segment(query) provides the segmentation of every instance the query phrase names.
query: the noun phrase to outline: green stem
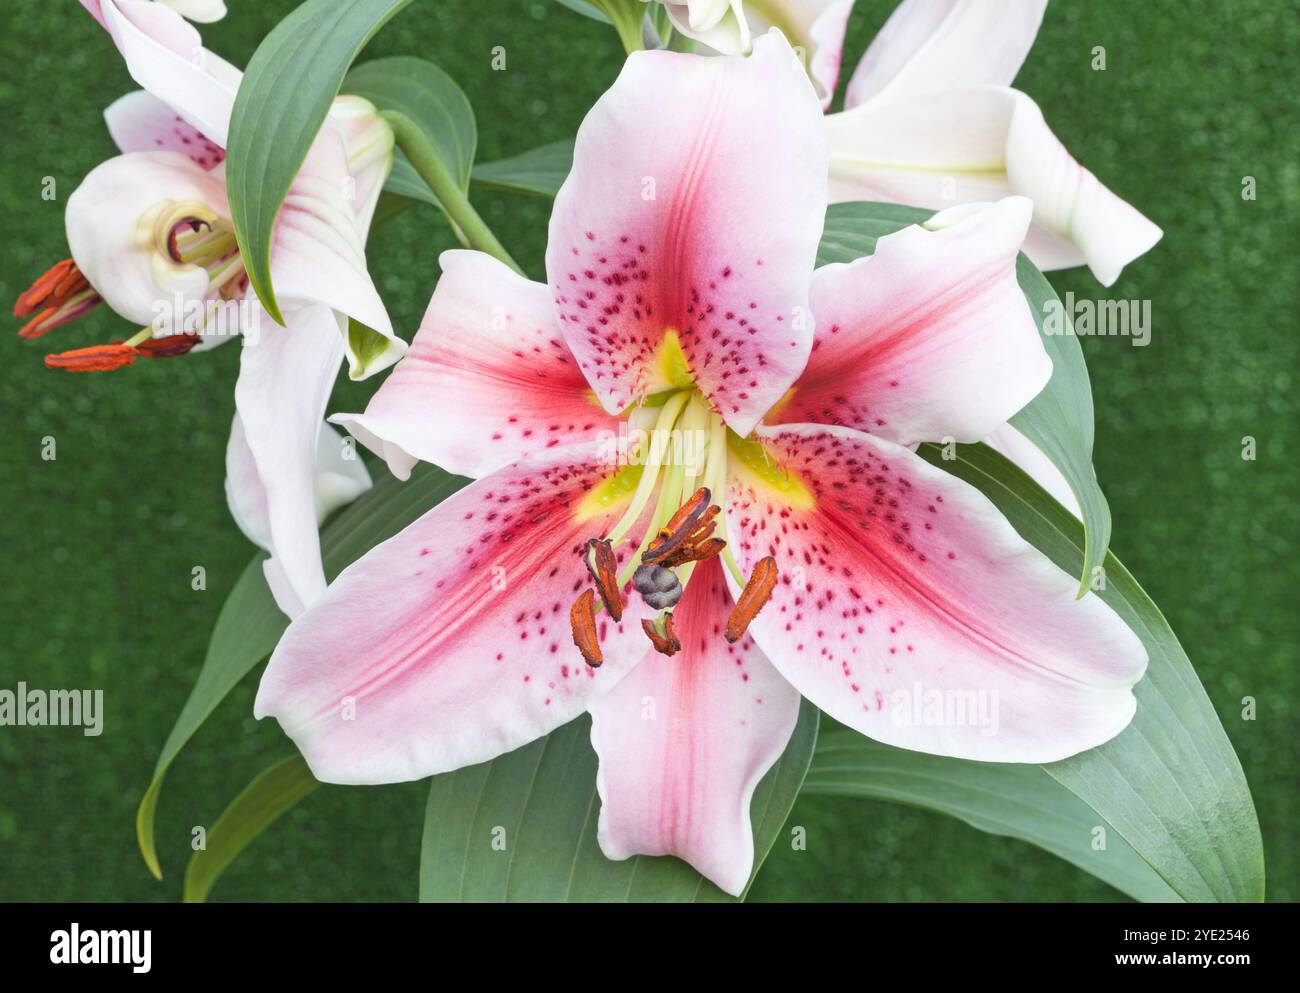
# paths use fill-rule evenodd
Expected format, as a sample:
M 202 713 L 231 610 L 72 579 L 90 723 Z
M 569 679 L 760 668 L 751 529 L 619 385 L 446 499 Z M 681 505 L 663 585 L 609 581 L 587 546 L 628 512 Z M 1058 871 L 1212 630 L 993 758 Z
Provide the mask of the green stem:
M 642 24 L 646 8 L 642 0 L 592 0 L 593 4 L 608 17 L 616 30 L 627 54 L 643 50 L 644 46 Z
M 522 271 L 473 207 L 464 191 L 449 172 L 434 148 L 419 128 L 404 115 L 395 111 L 382 111 L 381 115 L 391 126 L 397 143 L 421 177 L 437 197 L 445 213 L 465 245 L 491 255 L 522 275 Z

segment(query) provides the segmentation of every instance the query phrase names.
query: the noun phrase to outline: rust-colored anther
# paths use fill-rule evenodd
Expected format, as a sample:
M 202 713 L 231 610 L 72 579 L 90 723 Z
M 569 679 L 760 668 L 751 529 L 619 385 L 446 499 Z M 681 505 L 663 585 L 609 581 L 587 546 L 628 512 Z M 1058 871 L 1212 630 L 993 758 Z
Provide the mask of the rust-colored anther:
M 93 346 L 46 356 L 44 360 L 46 367 L 54 369 L 62 369 L 69 372 L 93 372 L 112 371 L 133 363 L 137 355 L 136 349 L 120 343 Z
M 712 537 L 698 544 L 690 544 L 684 545 L 655 563 L 664 568 L 673 568 L 687 563 L 704 561 L 719 554 L 726 545 L 725 539 Z
M 153 359 L 174 357 L 187 354 L 200 342 L 200 336 L 196 334 L 176 334 L 154 338 L 146 339 L 134 347 L 141 357 Z
M 606 610 L 614 621 L 621 621 L 624 605 L 619 589 L 617 577 L 617 561 L 609 540 L 592 538 L 587 542 L 584 558 L 587 568 L 596 585 L 596 589 Z
M 650 542 L 642 556 L 642 562 L 646 564 L 660 564 L 684 545 L 696 543 L 711 535 L 719 509 L 715 506 L 710 506 L 711 495 L 709 489 L 701 486 L 678 510 Z
M 595 620 L 595 593 L 590 589 L 585 589 L 571 607 L 570 618 L 574 643 L 581 652 L 586 663 L 593 668 L 599 667 L 604 660 L 598 641 Z
M 643 619 L 641 623 L 643 629 L 657 652 L 670 657 L 681 650 L 681 644 L 673 629 L 673 616 L 671 612 L 667 612 L 663 615 L 664 625 L 664 630 L 661 634 L 652 618 Z
M 14 307 L 14 316 L 21 318 L 31 317 L 18 333 L 24 339 L 36 338 L 87 313 L 99 304 L 100 298 L 93 290 L 72 259 L 66 259 L 57 263 L 36 280 L 29 289 L 19 296 Z
M 726 640 L 731 643 L 735 643 L 743 637 L 749 625 L 770 598 L 778 577 L 778 572 L 775 559 L 769 555 L 758 562 L 750 576 L 728 619 L 725 631 Z

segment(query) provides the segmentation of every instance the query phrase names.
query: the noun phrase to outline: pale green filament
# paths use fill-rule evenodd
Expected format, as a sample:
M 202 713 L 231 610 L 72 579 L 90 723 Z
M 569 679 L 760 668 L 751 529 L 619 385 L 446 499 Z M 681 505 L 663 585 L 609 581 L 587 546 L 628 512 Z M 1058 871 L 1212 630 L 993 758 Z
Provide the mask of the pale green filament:
M 623 540 L 642 514 L 654 490 L 665 455 L 672 447 L 671 431 L 678 417 L 691 397 L 691 391 L 684 390 L 676 394 L 666 402 L 651 432 L 640 481 L 627 510 L 623 516 L 607 535 L 610 544 L 616 545 Z

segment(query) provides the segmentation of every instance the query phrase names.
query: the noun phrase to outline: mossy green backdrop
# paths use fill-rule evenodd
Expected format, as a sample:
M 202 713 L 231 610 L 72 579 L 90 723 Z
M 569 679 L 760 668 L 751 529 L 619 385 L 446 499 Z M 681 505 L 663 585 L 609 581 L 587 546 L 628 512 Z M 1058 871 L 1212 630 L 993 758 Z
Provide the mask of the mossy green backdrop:
M 1054 285 L 1082 297 L 1152 300 L 1152 344 L 1138 349 L 1122 338 L 1083 338 L 1098 405 L 1096 467 L 1114 513 L 1114 548 L 1168 616 L 1195 664 L 1244 766 L 1263 825 L 1270 899 L 1298 899 L 1295 839 L 1298 750 L 1297 472 L 1299 125 L 1293 88 L 1300 22 L 1290 1 L 1056 0 L 1017 83 L 1040 103 L 1052 128 L 1083 163 L 1162 226 L 1166 237 L 1107 291 L 1081 269 L 1052 275 Z M 193 824 L 209 824 L 250 777 L 289 748 L 275 725 L 252 720 L 253 676 L 230 697 L 172 767 L 157 821 L 165 881 L 150 877 L 136 850 L 133 815 L 161 745 L 194 680 L 220 603 L 253 552 L 227 516 L 222 463 L 238 357 L 236 348 L 89 377 L 45 371 L 41 353 L 121 336 L 126 327 L 104 309 L 36 344 L 10 338 L 0 345 L 3 430 L 0 530 L 0 685 L 105 689 L 104 734 L 86 738 L 75 728 L 0 728 L 0 900 L 176 900 Z M 103 106 L 133 86 L 109 40 L 74 0 L 9 5 L 0 39 L 1 298 L 7 304 L 65 250 L 63 203 L 88 170 L 115 152 L 100 117 Z M 937 814 L 875 802 L 809 798 L 798 801 L 790 822 L 807 827 L 806 852 L 779 842 L 752 893 L 759 900 L 1109 900 L 1121 895 L 1031 846 L 988 836 Z M 436 60 L 465 88 L 478 115 L 480 161 L 573 135 L 585 111 L 616 75 L 623 58 L 613 31 L 547 0 L 418 0 L 381 32 L 366 55 L 417 54 Z M 250 847 L 215 888 L 214 900 L 414 900 L 425 786 L 321 789 Z M 423 208 L 374 233 L 370 265 L 399 330 L 413 332 L 438 275 L 437 254 L 455 244 L 441 219 Z M 476 193 L 481 212 L 531 274 L 540 276 L 549 200 Z M 208 46 L 241 66 L 294 0 L 228 0 L 229 18 L 203 29 Z M 857 0 L 845 65 L 849 68 L 894 4 Z M 330 409 L 360 409 L 375 385 L 342 381 Z M 191 590 L 193 566 L 207 568 L 207 591 Z M 57 461 L 41 460 L 44 437 L 57 439 Z M 1257 720 L 1242 720 L 1243 697 L 1257 700 Z M 494 46 L 507 51 L 507 70 L 492 71 Z M 1243 437 L 1256 438 L 1257 459 L 1242 460 Z M 41 199 L 45 176 L 56 180 L 57 200 Z M 1092 69 L 1094 46 L 1105 47 L 1106 70 Z M 1242 199 L 1245 176 L 1255 177 L 1257 200 Z

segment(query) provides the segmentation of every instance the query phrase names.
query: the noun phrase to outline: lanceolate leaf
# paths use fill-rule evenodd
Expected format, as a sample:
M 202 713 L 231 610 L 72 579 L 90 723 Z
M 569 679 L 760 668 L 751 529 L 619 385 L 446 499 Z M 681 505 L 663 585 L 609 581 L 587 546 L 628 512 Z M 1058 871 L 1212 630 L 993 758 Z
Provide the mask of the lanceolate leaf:
M 269 314 L 283 324 L 271 283 L 269 258 L 272 232 L 280 207 L 326 116 L 350 65 L 377 30 L 411 0 L 306 0 L 269 33 L 252 56 L 236 96 L 230 127 L 226 172 L 232 217 L 241 254 L 252 287 Z
M 590 745 L 590 719 L 583 716 L 541 740 L 489 762 L 432 778 L 419 868 L 421 901 L 632 901 L 726 901 L 732 899 L 676 858 L 640 856 L 617 862 L 604 858 L 596 838 L 600 802 L 595 789 L 596 757 Z M 805 775 L 817 735 L 817 709 L 804 702 L 793 737 L 781 759 L 757 786 L 751 806 L 755 838 L 755 873 L 781 831 Z
M 166 772 L 183 747 L 238 682 L 272 651 L 289 620 L 276 607 L 262 574 L 263 555 L 259 553 L 244 571 L 220 611 L 197 682 L 160 754 L 153 777 L 137 812 L 137 839 L 144 859 L 156 878 L 163 877 L 156 853 L 154 824 L 158 799 Z M 414 469 L 410 481 L 403 483 L 384 472 L 373 488 L 327 523 L 322 533 L 322 549 L 327 576 L 332 578 L 363 552 L 396 533 L 467 482 L 425 464 Z
M 1040 331 L 1040 337 L 1054 365 L 1049 385 L 1009 422 L 1037 446 L 1062 473 L 1081 506 L 1086 534 L 1085 556 L 1079 567 L 1080 596 L 1086 591 L 1096 569 L 1105 559 L 1111 528 L 1110 512 L 1092 469 L 1094 415 L 1089 377 L 1079 342 L 1073 334 L 1050 334 L 1045 323 L 1051 308 L 1064 323 L 1065 311 L 1049 282 L 1022 253 L 1017 264 L 1017 276 Z M 925 222 L 934 212 L 906 206 L 862 202 L 837 204 L 830 206 L 818 255 L 818 264 L 850 261 L 874 251 L 876 239 L 911 224 Z
M 509 158 L 477 165 L 472 171 L 472 180 L 477 185 L 553 197 L 558 191 L 571 169 L 574 144 L 573 140 L 563 140 L 538 147 Z
M 1066 760 L 1041 767 L 1049 776 L 1094 811 L 1112 839 L 1122 839 L 1184 901 L 1255 901 L 1264 897 L 1264 865 L 1258 821 L 1244 774 L 1226 733 L 1191 664 L 1164 617 L 1123 565 L 1109 553 L 1104 564 L 1105 587 L 1096 591 L 1140 637 L 1149 655 L 1149 670 L 1136 687 L 1137 713 L 1131 725 L 1111 742 Z M 929 461 L 982 490 L 1023 537 L 1068 572 L 1079 569 L 1084 556 L 1084 536 L 1081 524 L 1008 460 L 984 445 L 958 446 L 955 460 L 943 460 L 941 450 L 928 444 L 919 450 Z M 1035 842 L 1049 847 L 1045 826 Z M 1147 885 L 1138 879 L 1128 891 Z
M 232 801 L 206 833 L 205 847 L 192 856 L 185 875 L 183 897 L 185 902 L 203 902 L 218 878 L 243 849 L 286 812 L 321 785 L 313 776 L 302 757 L 295 755 L 280 761 L 263 771 Z
M 803 793 L 850 796 L 883 800 L 926 808 L 958 818 L 982 831 L 1023 840 L 1070 862 L 1142 902 L 1169 902 L 1180 898 L 1148 863 L 1092 808 L 1059 783 L 1040 766 L 1002 763 L 981 763 L 909 751 L 874 742 L 849 728 L 823 726 Z M 1106 830 L 1105 849 L 1097 847 L 1097 828 Z

